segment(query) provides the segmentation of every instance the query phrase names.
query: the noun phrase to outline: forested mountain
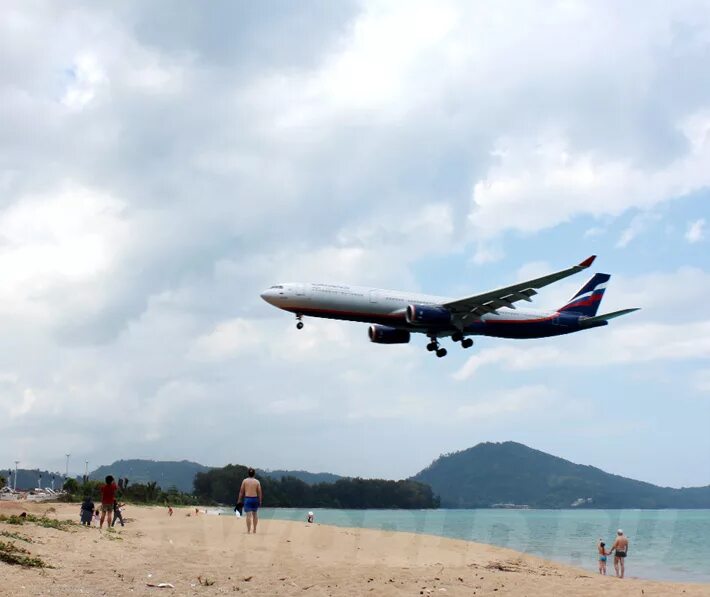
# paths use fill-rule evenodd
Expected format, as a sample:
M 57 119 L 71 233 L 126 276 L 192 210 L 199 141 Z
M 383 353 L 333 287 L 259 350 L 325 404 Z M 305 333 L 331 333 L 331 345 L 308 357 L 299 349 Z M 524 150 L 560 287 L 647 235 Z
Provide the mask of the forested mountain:
M 318 483 L 333 483 L 343 478 L 342 476 L 335 474 L 325 472 L 317 473 L 313 473 L 301 470 L 259 470 L 258 472 L 262 475 L 277 480 L 283 477 L 291 477 L 296 478 L 310 485 Z
M 111 475 L 115 478 L 128 478 L 130 483 L 144 483 L 155 482 L 160 487 L 166 490 L 174 487 L 183 492 L 192 492 L 195 475 L 199 472 L 206 472 L 210 468 L 194 462 L 185 460 L 181 461 L 159 461 L 136 459 L 132 460 L 119 460 L 110 465 L 101 466 L 90 474 L 90 480 L 103 480 L 107 475 Z
M 30 490 L 41 486 L 43 488 L 48 487 L 52 488 L 52 478 L 54 478 L 54 489 L 60 490 L 64 481 L 64 477 L 62 473 L 35 469 L 24 469 L 18 468 L 16 486 L 18 490 Z M 14 469 L 8 468 L 4 469 L 0 469 L 0 477 L 4 478 L 6 483 L 12 488 L 14 484 L 14 477 L 15 473 Z
M 663 487 L 610 474 L 591 466 L 579 465 L 514 442 L 483 443 L 469 449 L 442 456 L 411 479 L 429 484 L 441 500 L 442 507 L 483 508 L 506 504 L 526 505 L 537 508 L 563 508 L 574 507 L 597 508 L 710 508 L 710 486 L 678 489 Z
M 276 479 L 257 473 L 257 477 L 261 481 L 264 497 L 264 506 L 281 507 L 324 507 L 358 509 L 373 508 L 408 508 L 417 509 L 438 507 L 438 503 L 428 485 L 409 480 L 399 481 L 365 479 L 340 479 L 333 483 L 317 483 L 312 485 L 293 477 L 283 477 Z M 195 475 L 194 492 L 197 497 L 226 504 L 234 504 L 242 481 L 247 476 L 247 467 L 239 465 L 228 465 L 222 468 L 217 468 Z

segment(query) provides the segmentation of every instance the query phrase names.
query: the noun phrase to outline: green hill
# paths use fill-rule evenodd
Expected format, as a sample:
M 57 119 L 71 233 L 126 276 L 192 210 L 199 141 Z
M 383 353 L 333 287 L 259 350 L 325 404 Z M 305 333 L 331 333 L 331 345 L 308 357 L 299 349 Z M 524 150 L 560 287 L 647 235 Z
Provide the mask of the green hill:
M 485 508 L 506 504 L 525 505 L 535 508 L 710 508 L 710 486 L 678 489 L 663 487 L 607 473 L 595 467 L 576 464 L 514 442 L 482 443 L 469 449 L 442 456 L 411 479 L 428 484 L 440 498 L 442 507 Z
M 316 473 L 300 470 L 258 470 L 259 473 L 270 478 L 278 480 L 284 477 L 291 477 L 296 478 L 310 485 L 313 485 L 319 483 L 333 483 L 345 477 L 327 472 Z
M 153 481 L 164 490 L 174 487 L 183 492 L 192 493 L 193 489 L 193 483 L 196 473 L 209 472 L 210 468 L 197 463 L 185 460 L 181 461 L 159 461 L 136 459 L 132 460 L 119 460 L 110 465 L 105 465 L 98 468 L 90 474 L 90 478 L 96 480 L 102 480 L 109 474 L 117 478 L 128 478 L 130 483 L 147 483 Z

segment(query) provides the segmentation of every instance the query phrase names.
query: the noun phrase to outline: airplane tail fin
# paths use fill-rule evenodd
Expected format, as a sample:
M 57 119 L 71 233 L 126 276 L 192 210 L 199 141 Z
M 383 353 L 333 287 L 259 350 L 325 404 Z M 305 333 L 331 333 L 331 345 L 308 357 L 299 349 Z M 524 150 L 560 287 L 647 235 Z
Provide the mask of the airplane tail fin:
M 589 317 L 593 317 L 596 315 L 608 282 L 610 275 L 600 273 L 593 276 L 572 298 L 568 303 L 559 310 L 559 312 L 571 312 L 583 315 Z

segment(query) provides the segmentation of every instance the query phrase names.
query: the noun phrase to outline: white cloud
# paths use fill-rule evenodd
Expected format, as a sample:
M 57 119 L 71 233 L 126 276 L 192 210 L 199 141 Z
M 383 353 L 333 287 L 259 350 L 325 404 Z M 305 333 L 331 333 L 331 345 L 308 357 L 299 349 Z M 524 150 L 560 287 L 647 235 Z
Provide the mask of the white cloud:
M 31 412 L 37 400 L 35 395 L 32 389 L 26 388 L 22 393 L 21 399 L 17 402 L 11 405 L 10 404 L 9 413 L 11 419 L 21 417 Z
M 552 367 L 580 368 L 603 367 L 633 363 L 680 361 L 710 358 L 710 321 L 697 321 L 687 324 L 669 324 L 649 323 L 624 325 L 612 321 L 610 330 L 603 334 L 598 329 L 579 333 L 587 335 L 585 340 L 576 340 L 575 345 L 564 348 L 558 346 L 525 348 L 516 346 L 506 346 L 486 349 L 470 357 L 454 375 L 454 379 L 461 381 L 473 378 L 482 367 L 494 367 L 512 371 L 546 369 Z
M 553 392 L 547 387 L 543 385 L 536 385 L 532 386 L 526 386 L 500 392 L 492 397 L 484 400 L 479 400 L 459 407 L 456 412 L 456 416 L 465 419 L 484 419 L 505 417 L 541 408 L 549 403 L 553 396 Z
M 706 223 L 704 218 L 699 219 L 689 223 L 685 236 L 686 240 L 690 243 L 695 243 L 699 242 L 704 239 L 705 233 L 705 225 Z
M 219 323 L 211 332 L 198 338 L 190 352 L 190 356 L 197 360 L 219 360 L 231 358 L 254 349 L 257 344 L 263 339 L 261 328 L 250 321 L 238 318 Z
M 633 217 L 627 228 L 625 228 L 616 244 L 616 248 L 625 248 L 633 240 L 646 231 L 650 224 L 660 219 L 660 216 L 652 213 L 642 213 Z
M 82 54 L 76 58 L 73 65 L 69 71 L 71 79 L 61 100 L 64 105 L 73 110 L 80 110 L 86 106 L 94 99 L 101 88 L 108 85 L 108 78 L 104 70 L 100 64 L 96 56 L 89 54 Z
M 497 159 L 484 176 L 475 183 L 469 220 L 473 231 L 477 236 L 494 237 L 507 229 L 531 233 L 555 226 L 582 214 L 598 217 L 606 215 L 617 216 L 632 208 L 649 209 L 658 204 L 710 186 L 710 172 L 705 166 L 710 160 L 710 136 L 701 134 L 709 124 L 693 115 L 675 124 L 677 132 L 684 135 L 691 147 L 686 154 L 661 168 L 648 172 L 623 159 L 612 159 L 588 151 L 574 150 L 565 134 L 558 132 L 543 132 L 537 136 L 499 139 L 496 145 Z M 637 235 L 650 216 L 638 216 L 620 239 L 618 246 L 624 246 Z

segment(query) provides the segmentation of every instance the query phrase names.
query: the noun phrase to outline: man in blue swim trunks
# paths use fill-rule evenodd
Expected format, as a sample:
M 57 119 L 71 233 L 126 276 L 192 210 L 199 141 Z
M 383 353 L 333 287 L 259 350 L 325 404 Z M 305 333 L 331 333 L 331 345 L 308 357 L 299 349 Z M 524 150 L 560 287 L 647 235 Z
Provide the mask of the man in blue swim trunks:
M 248 477 L 243 480 L 237 501 L 243 503 L 243 510 L 245 514 L 248 534 L 251 532 L 253 525 L 253 532 L 256 533 L 258 521 L 258 516 L 257 512 L 262 502 L 262 491 L 260 483 L 255 477 L 255 470 L 252 468 L 248 468 Z

